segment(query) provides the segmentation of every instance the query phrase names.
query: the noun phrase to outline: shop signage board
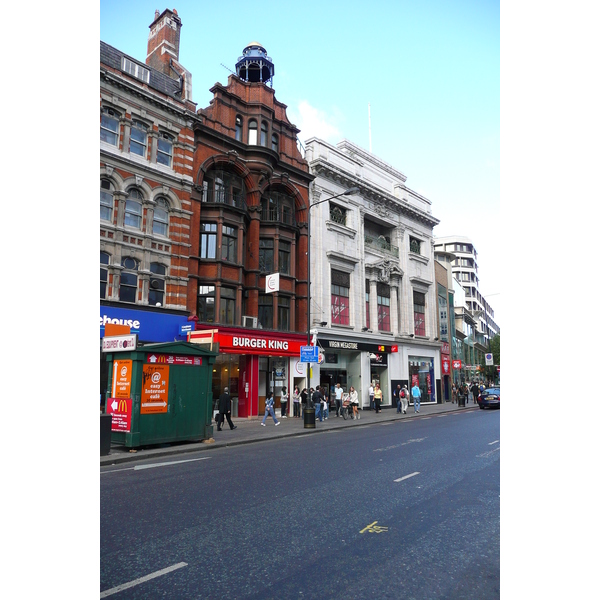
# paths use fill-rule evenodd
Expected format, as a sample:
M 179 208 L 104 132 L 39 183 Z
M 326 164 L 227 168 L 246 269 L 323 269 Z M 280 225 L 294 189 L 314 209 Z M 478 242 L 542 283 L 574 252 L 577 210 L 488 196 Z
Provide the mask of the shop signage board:
M 102 352 L 119 352 L 136 350 L 137 344 L 137 334 L 127 334 L 129 335 L 108 336 L 102 337 Z
M 301 346 L 300 351 L 300 358 L 301 362 L 314 363 L 318 361 L 318 346 Z
M 121 432 L 130 432 L 131 428 L 132 398 L 109 398 L 106 403 L 106 414 L 112 414 L 112 421 L 111 430 Z
M 202 366 L 202 357 L 181 355 L 163 354 L 152 353 L 147 355 L 146 362 L 150 364 L 166 364 L 173 365 L 196 366 Z
M 140 414 L 147 414 L 164 413 L 168 412 L 169 366 L 164 364 L 144 364 L 142 376 L 142 388 Z

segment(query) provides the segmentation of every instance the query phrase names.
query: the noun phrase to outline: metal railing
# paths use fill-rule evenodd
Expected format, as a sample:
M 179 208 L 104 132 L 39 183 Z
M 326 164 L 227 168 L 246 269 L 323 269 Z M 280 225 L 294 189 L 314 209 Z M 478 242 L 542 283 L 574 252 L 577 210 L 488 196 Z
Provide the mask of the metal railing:
M 231 193 L 224 190 L 205 190 L 203 197 L 203 202 L 224 204 L 244 210 L 246 210 L 247 206 L 242 192 L 236 193 L 238 192 Z
M 293 212 L 274 208 L 263 208 L 261 212 L 261 221 L 268 222 L 279 222 L 291 226 L 295 226 L 296 224 L 295 216 Z
M 400 257 L 399 256 L 399 248 L 389 243 L 381 236 L 376 237 L 368 234 L 365 234 L 364 240 L 365 246 L 390 254 L 396 258 Z

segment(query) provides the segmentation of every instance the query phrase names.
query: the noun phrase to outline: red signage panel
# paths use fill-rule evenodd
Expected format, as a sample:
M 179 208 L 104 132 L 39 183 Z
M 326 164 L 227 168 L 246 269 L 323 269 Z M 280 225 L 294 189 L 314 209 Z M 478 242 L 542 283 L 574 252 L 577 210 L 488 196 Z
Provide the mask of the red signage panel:
M 106 413 L 112 415 L 112 422 L 111 431 L 130 432 L 131 428 L 132 398 L 109 398 L 106 403 Z

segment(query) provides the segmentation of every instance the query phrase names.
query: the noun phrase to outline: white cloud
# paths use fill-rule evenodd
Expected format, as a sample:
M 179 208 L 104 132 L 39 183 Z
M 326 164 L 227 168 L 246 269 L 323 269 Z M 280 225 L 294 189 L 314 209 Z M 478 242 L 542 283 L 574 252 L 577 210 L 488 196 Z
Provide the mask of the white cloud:
M 301 130 L 298 136 L 303 143 L 311 137 L 318 137 L 330 143 L 337 143 L 342 139 L 342 135 L 337 126 L 337 121 L 339 121 L 339 115 L 335 116 L 327 113 L 310 105 L 308 101 L 302 100 L 294 109 L 290 106 L 288 110 L 290 120 Z

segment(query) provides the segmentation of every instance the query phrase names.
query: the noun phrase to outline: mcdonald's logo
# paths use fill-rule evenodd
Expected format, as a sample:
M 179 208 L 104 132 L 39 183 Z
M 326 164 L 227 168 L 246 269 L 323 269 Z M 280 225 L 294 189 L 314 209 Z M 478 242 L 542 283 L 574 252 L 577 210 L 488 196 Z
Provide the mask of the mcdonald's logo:
M 120 399 L 118 403 L 118 407 L 117 411 L 120 413 L 127 413 L 128 411 L 128 404 L 126 400 L 124 399 Z

